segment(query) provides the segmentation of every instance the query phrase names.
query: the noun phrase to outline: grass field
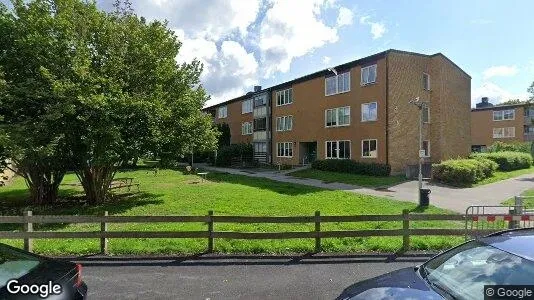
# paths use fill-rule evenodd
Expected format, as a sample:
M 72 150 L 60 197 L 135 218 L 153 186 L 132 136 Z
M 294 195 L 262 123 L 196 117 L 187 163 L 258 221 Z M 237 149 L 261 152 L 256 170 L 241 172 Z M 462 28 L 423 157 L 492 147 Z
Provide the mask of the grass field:
M 523 196 L 529 197 L 530 198 L 525 198 L 523 204 L 526 208 L 534 208 L 534 189 L 531 189 L 526 191 L 521 194 Z M 514 205 L 515 203 L 514 197 L 504 202 L 503 204 L 508 205 Z
M 25 204 L 28 192 L 22 179 L 17 177 L 12 184 L 6 187 L 0 187 L 0 210 L 3 215 L 19 215 L 26 209 L 31 209 L 35 214 L 99 215 L 108 210 L 110 215 L 206 215 L 209 210 L 214 210 L 216 215 L 259 215 L 270 216 L 313 215 L 316 210 L 320 210 L 322 215 L 400 214 L 403 209 L 409 209 L 416 213 L 422 212 L 413 203 L 393 201 L 388 199 L 337 191 L 324 190 L 306 186 L 272 181 L 264 179 L 216 173 L 210 173 L 207 181 L 201 182 L 197 175 L 186 175 L 179 171 L 161 169 L 157 177 L 142 170 L 119 173 L 118 177 L 134 177 L 140 184 L 141 192 L 131 195 L 116 195 L 112 200 L 97 206 L 83 205 L 75 201 L 83 196 L 79 189 L 68 186 L 61 186 L 60 196 L 67 201 L 48 207 L 32 207 Z M 109 249 L 111 254 L 156 254 L 199 253 L 205 251 L 207 243 L 206 239 L 109 239 Z M 230 253 L 299 253 L 313 251 L 314 239 L 290 240 L 228 240 L 216 239 L 214 251 Z M 397 251 L 402 244 L 401 237 L 373 237 L 369 238 L 351 238 L 323 239 L 324 252 Z M 34 241 L 34 251 L 50 255 L 98 253 L 99 249 L 99 239 L 43 239 Z M 215 224 L 215 231 L 236 231 L 253 232 L 313 230 L 313 224 Z M 187 223 L 183 224 L 156 223 L 152 224 L 109 224 L 109 230 L 206 230 L 206 224 Z M 434 250 L 454 246 L 462 241 L 462 237 L 412 237 L 412 248 L 420 250 Z M 376 229 L 401 228 L 400 222 L 366 222 L 362 223 L 328 223 L 321 227 L 325 230 Z M 60 224 L 44 225 L 34 224 L 34 230 L 79 231 L 99 230 L 99 224 Z M 442 221 L 430 222 L 412 222 L 414 228 L 438 227 L 443 228 L 461 228 L 463 224 Z M 21 225 L 3 224 L 0 230 L 20 230 Z M 68 174 L 63 183 L 73 183 L 77 181 L 74 175 Z M 447 213 L 431 206 L 424 213 Z M 9 244 L 21 247 L 23 241 L 10 239 Z
M 290 173 L 289 175 L 296 177 L 316 179 L 321 180 L 326 183 L 336 182 L 350 184 L 365 187 L 385 187 L 400 183 L 406 181 L 405 176 L 371 176 L 334 172 L 311 169 L 306 169 Z
M 532 166 L 528 169 L 523 169 L 506 172 L 500 171 L 495 171 L 492 177 L 487 178 L 473 185 L 474 186 L 479 186 L 504 180 L 523 175 L 528 174 L 533 174 L 534 172 L 534 166 Z

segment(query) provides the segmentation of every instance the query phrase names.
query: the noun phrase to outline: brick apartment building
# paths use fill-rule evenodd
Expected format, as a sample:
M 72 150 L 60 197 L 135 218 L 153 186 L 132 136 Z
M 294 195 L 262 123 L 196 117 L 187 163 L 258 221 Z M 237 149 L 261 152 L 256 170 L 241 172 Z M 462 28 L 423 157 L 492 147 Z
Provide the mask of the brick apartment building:
M 418 161 L 418 133 L 419 113 L 418 108 L 408 102 L 416 97 L 428 103 L 428 109 L 424 110 L 424 148 L 427 154 L 426 162 L 437 162 L 444 159 L 469 155 L 471 145 L 470 126 L 470 107 L 471 77 L 441 53 L 429 55 L 393 50 L 383 52 L 314 73 L 265 89 L 255 86 L 255 91 L 204 109 L 213 115 L 216 123 L 228 123 L 231 129 L 231 143 L 254 143 L 255 158 L 268 163 L 297 165 L 309 163 L 315 159 L 349 159 L 390 164 L 394 173 L 403 173 L 407 165 L 415 165 Z
M 472 147 L 472 151 L 484 151 L 485 148 L 497 141 L 506 142 L 511 142 L 534 141 L 534 108 L 527 104 L 497 105 L 492 105 L 487 97 L 483 97 L 480 103 L 477 104 L 475 108 L 471 110 L 471 125 Z

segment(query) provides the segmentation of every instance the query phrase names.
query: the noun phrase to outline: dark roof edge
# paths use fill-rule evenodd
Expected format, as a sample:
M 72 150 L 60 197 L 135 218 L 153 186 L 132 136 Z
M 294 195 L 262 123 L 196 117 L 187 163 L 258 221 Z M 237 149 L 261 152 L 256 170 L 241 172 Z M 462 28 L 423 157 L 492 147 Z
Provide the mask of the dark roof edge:
M 521 103 L 519 104 L 514 104 L 496 105 L 487 107 L 477 108 L 471 108 L 471 112 L 478 111 L 492 110 L 499 109 L 517 107 L 528 106 L 533 104 L 527 103 Z

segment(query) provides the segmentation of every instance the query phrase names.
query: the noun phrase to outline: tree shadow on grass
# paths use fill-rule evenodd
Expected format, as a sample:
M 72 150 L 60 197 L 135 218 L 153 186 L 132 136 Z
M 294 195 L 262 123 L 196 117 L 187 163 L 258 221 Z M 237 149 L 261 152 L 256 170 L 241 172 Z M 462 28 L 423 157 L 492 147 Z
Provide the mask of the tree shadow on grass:
M 48 205 L 40 206 L 28 204 L 27 201 L 29 195 L 25 189 L 9 191 L 14 195 L 22 196 L 14 202 L 3 198 L 0 201 L 0 214 L 5 215 L 18 216 L 22 215 L 25 210 L 31 210 L 34 215 L 103 215 L 106 210 L 111 215 L 119 215 L 133 208 L 164 203 L 160 198 L 164 195 L 144 192 L 123 194 L 115 194 L 108 200 L 102 203 L 93 205 L 85 203 L 85 197 L 77 189 L 62 190 L 61 196 L 56 203 Z M 34 224 L 34 230 L 58 230 L 66 228 L 71 223 L 55 223 L 51 224 Z M 0 231 L 13 231 L 22 229 L 23 224 L 0 224 Z
M 313 187 L 291 183 L 280 182 L 265 178 L 255 177 L 251 177 L 215 172 L 209 172 L 206 177 L 208 181 L 217 182 L 222 182 L 247 186 L 271 191 L 280 194 L 293 196 L 298 195 L 310 194 L 325 191 L 317 187 Z M 186 171 L 181 173 L 187 175 Z

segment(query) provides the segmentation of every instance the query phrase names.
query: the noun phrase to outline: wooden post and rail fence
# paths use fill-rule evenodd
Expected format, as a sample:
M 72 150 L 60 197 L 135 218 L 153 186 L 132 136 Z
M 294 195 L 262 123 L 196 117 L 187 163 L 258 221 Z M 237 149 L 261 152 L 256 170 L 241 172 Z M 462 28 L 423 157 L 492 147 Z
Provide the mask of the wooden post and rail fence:
M 315 239 L 315 252 L 321 252 L 321 240 L 325 238 L 370 237 L 394 236 L 402 237 L 402 250 L 406 251 L 410 249 L 410 237 L 415 236 L 465 236 L 466 230 L 459 227 L 455 228 L 410 228 L 410 221 L 465 221 L 465 215 L 443 214 L 410 214 L 408 210 L 404 210 L 401 214 L 375 215 L 324 216 L 317 210 L 313 216 L 219 216 L 210 211 L 204 216 L 110 216 L 107 211 L 101 216 L 77 215 L 35 215 L 30 211 L 26 211 L 23 216 L 0 216 L 0 224 L 22 224 L 23 231 L 0 231 L 0 239 L 24 239 L 24 249 L 31 252 L 33 248 L 32 240 L 45 238 L 56 239 L 78 238 L 85 239 L 100 239 L 100 251 L 104 254 L 108 254 L 108 238 L 198 238 L 207 239 L 207 252 L 213 252 L 215 247 L 215 239 Z M 217 231 L 213 228 L 216 223 L 256 224 L 260 223 L 311 224 L 315 225 L 314 231 L 262 232 L 249 232 Z M 203 223 L 207 225 L 207 229 L 203 231 L 110 231 L 108 225 L 119 223 Z M 402 222 L 402 227 L 397 229 L 330 230 L 326 231 L 321 228 L 322 223 L 367 222 L 371 221 L 387 222 L 391 221 Z M 52 224 L 54 223 L 100 223 L 100 231 L 69 232 L 47 231 L 34 231 L 33 224 Z M 482 229 L 479 233 L 488 233 L 496 231 L 495 229 Z

